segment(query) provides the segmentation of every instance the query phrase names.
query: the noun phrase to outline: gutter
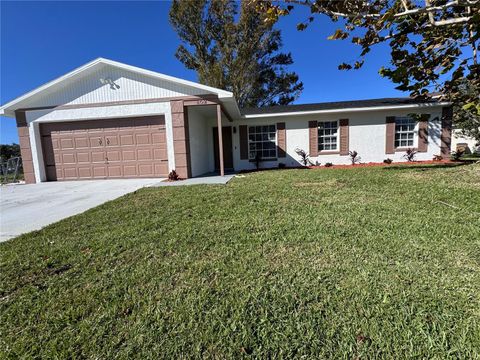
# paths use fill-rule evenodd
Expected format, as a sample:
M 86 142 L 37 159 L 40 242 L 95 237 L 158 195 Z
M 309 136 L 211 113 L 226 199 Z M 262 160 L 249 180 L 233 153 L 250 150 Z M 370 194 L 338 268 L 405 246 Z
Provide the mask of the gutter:
M 256 114 L 252 114 L 242 115 L 242 119 L 259 118 L 279 117 L 288 116 L 308 115 L 325 114 L 330 114 L 350 112 L 380 111 L 383 110 L 393 110 L 414 109 L 431 107 L 446 106 L 452 105 L 450 102 L 440 102 L 438 103 L 426 103 L 406 105 L 399 106 L 397 105 L 390 106 L 368 107 L 349 108 L 343 109 L 329 109 L 323 110 L 301 111 L 261 114 L 263 113 Z

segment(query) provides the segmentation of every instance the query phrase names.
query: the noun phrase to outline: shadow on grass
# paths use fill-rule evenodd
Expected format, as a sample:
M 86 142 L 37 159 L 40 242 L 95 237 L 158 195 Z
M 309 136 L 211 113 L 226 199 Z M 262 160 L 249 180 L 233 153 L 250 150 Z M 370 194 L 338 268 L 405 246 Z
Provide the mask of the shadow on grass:
M 383 168 L 386 170 L 394 170 L 398 171 L 407 170 L 415 170 L 420 171 L 440 169 L 457 167 L 471 164 L 471 162 L 454 162 L 450 163 L 431 164 L 427 165 L 417 165 L 411 164 L 387 166 Z

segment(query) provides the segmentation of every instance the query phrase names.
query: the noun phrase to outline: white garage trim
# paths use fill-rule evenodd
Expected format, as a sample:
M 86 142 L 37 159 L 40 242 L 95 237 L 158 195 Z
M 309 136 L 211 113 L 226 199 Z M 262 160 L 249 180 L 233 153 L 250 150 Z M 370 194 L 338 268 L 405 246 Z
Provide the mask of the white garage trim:
M 133 117 L 157 115 L 163 115 L 165 120 L 167 147 L 168 167 L 169 171 L 175 169 L 175 165 L 172 122 L 171 111 L 169 102 L 158 102 L 160 103 L 137 104 L 102 107 L 98 107 L 71 109 L 60 109 L 34 110 L 26 112 L 26 118 L 28 125 L 30 137 L 30 141 L 35 178 L 37 183 L 46 181 L 46 175 L 42 150 L 41 145 L 41 139 L 39 125 L 41 123 L 90 120 Z

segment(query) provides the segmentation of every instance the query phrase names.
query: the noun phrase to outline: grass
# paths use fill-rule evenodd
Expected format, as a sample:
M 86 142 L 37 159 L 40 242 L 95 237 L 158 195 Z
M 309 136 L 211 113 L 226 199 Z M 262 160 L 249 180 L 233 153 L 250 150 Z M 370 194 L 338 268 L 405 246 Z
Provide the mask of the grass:
M 236 358 L 467 358 L 480 358 L 480 165 L 447 166 L 443 164 L 435 166 L 393 166 L 382 168 L 287 170 L 253 173 L 233 180 L 226 186 L 170 187 L 143 189 L 73 217 L 0 245 L 0 358 L 7 358 Z
M 472 153 L 474 154 L 467 154 L 462 156 L 460 160 L 462 161 L 473 162 L 480 161 L 480 154 Z

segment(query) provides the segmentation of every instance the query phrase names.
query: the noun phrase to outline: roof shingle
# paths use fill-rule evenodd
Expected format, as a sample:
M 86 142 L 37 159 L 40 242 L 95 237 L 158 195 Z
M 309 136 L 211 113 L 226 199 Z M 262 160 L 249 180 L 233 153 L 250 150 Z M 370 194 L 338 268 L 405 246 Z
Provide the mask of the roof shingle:
M 394 106 L 428 103 L 435 103 L 439 101 L 432 99 L 418 99 L 405 97 L 403 98 L 385 98 L 361 100 L 356 100 L 333 102 L 314 103 L 306 104 L 282 105 L 267 107 L 253 108 L 245 108 L 241 109 L 242 115 L 273 114 L 289 112 L 301 112 L 308 111 L 329 110 L 354 108 L 371 107 Z

